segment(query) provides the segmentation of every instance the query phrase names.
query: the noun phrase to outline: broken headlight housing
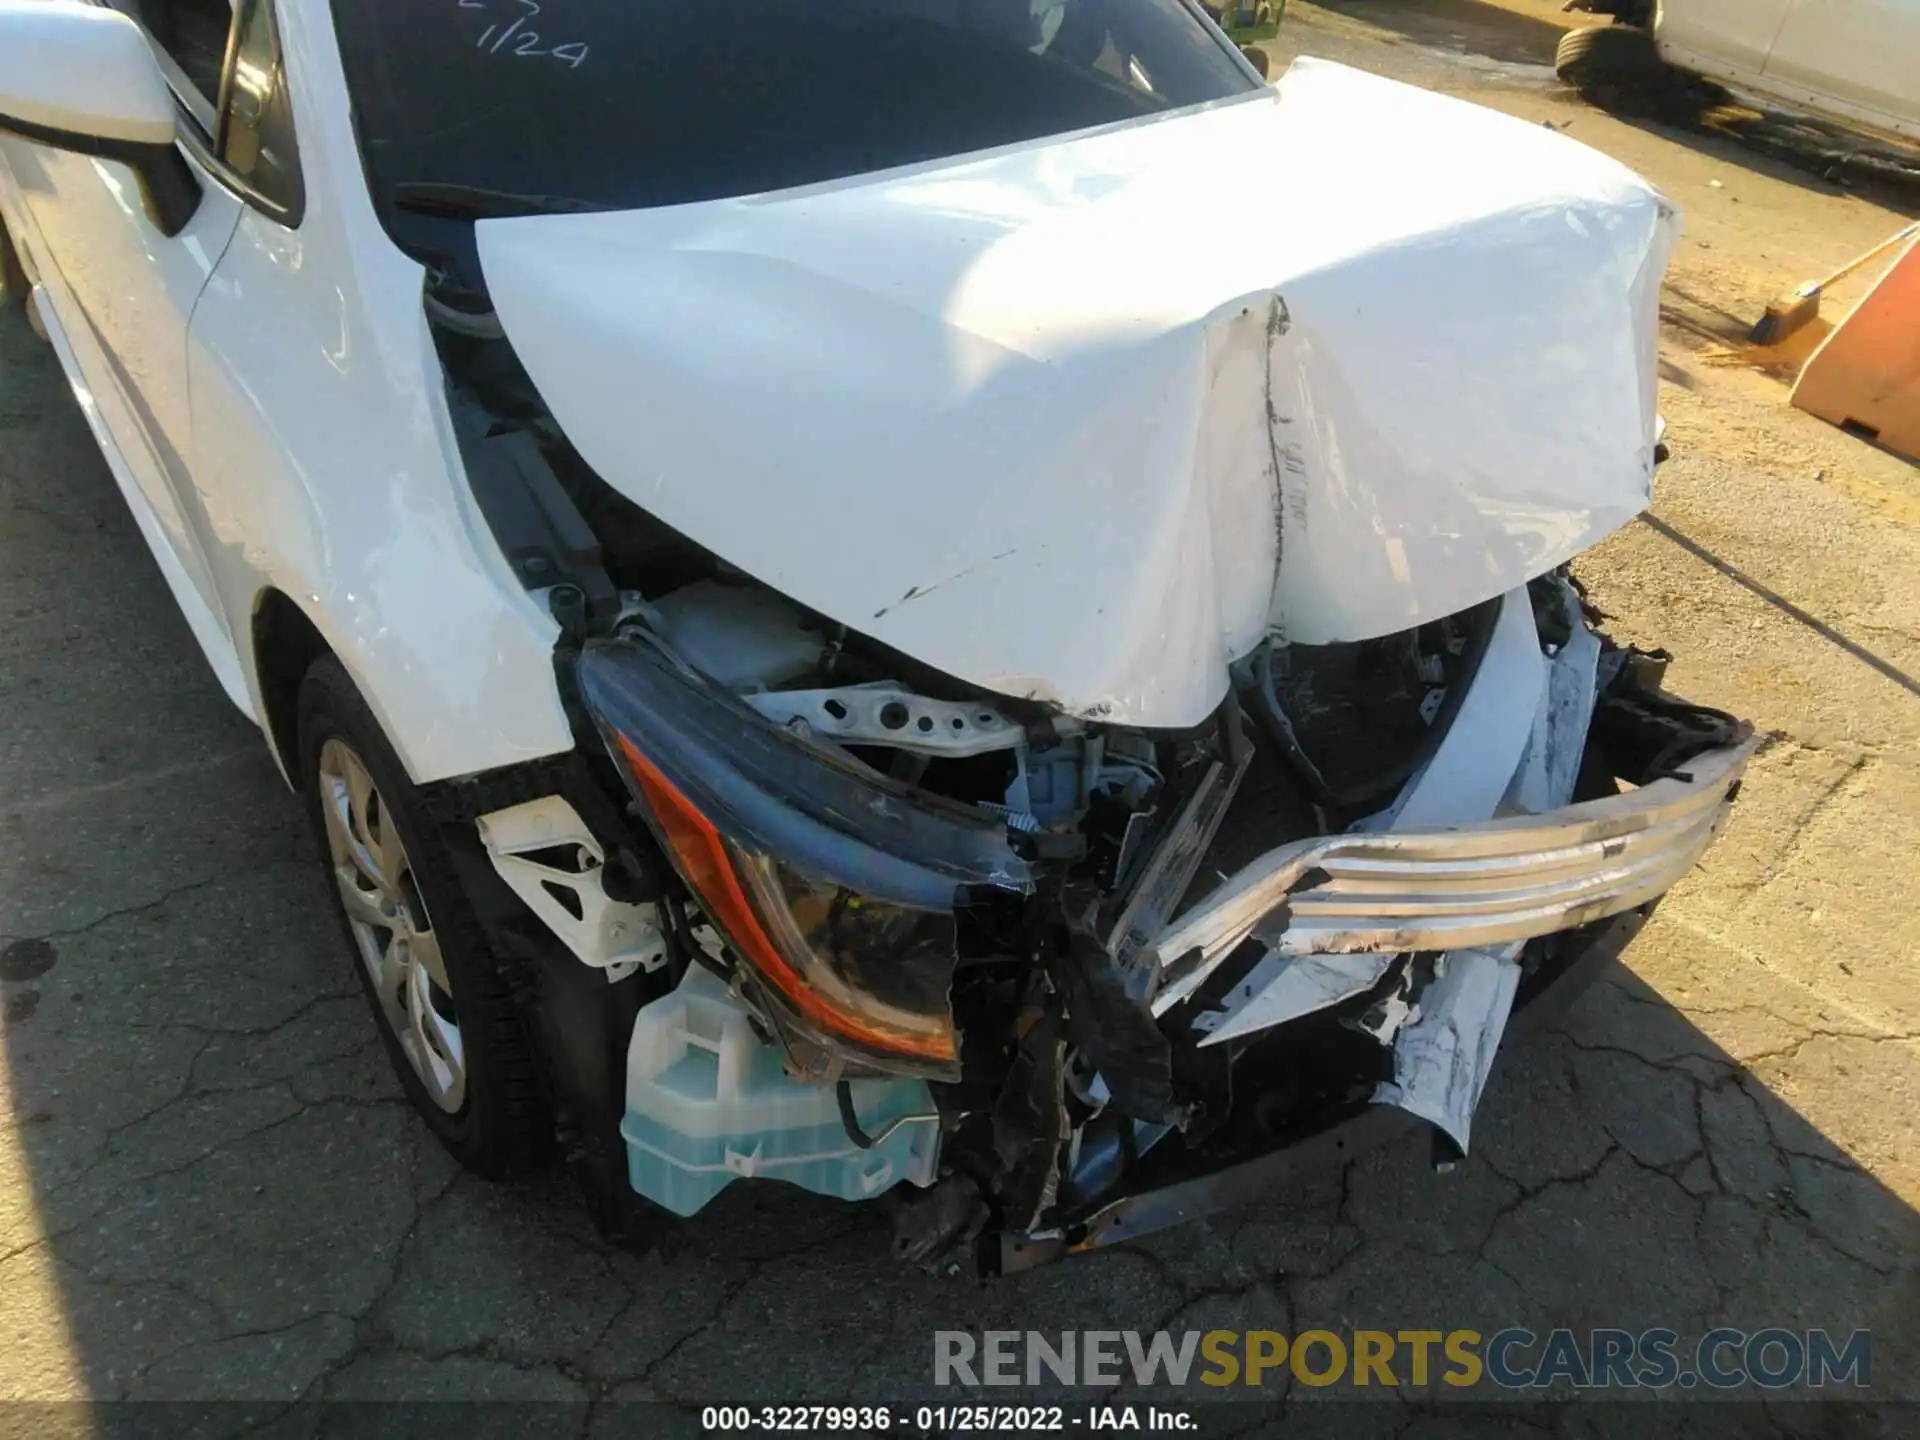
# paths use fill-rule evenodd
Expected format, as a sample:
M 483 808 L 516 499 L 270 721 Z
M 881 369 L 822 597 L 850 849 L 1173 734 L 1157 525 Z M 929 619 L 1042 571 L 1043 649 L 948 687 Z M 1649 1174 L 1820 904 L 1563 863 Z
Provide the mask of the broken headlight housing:
M 955 966 L 955 912 L 977 889 L 1025 890 L 1031 878 L 994 817 L 916 793 L 773 725 L 647 640 L 638 638 L 590 644 L 578 661 L 581 692 L 657 839 L 699 905 L 746 969 L 745 979 L 798 1069 L 823 1078 L 851 1069 L 954 1079 L 959 1075 L 958 1041 L 947 996 Z

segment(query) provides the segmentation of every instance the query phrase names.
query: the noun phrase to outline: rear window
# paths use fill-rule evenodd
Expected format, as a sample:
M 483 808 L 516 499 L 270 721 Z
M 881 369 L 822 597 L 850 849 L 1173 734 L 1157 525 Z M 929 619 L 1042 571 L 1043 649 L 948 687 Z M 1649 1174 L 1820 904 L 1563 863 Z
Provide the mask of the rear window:
M 745 0 L 730 6 L 707 0 L 332 0 L 369 182 L 382 209 L 407 185 L 469 187 L 622 209 L 686 203 L 811 183 L 1130 119 L 1242 93 L 1257 86 L 1228 45 L 1184 0 Z

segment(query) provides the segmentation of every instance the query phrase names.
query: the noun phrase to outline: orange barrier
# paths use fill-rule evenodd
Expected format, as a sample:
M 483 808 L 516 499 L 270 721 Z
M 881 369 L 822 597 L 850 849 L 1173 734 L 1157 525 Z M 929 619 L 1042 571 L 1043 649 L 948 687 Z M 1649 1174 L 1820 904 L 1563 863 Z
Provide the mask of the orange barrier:
M 1920 238 L 1912 242 L 1850 314 L 1832 331 L 1809 359 L 1792 392 L 1791 401 L 1797 407 L 1910 457 L 1920 458 Z

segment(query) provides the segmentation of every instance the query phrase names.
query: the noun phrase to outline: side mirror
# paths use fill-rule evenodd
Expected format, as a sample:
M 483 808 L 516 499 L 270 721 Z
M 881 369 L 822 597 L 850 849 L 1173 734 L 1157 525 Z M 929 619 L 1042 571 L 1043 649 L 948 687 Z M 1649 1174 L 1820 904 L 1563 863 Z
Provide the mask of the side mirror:
M 176 107 L 142 31 L 130 17 L 105 7 L 38 0 L 0 0 L 0 130 L 31 142 L 126 164 L 137 175 L 148 215 L 163 235 L 176 235 L 194 215 L 201 198 L 200 184 L 175 144 Z

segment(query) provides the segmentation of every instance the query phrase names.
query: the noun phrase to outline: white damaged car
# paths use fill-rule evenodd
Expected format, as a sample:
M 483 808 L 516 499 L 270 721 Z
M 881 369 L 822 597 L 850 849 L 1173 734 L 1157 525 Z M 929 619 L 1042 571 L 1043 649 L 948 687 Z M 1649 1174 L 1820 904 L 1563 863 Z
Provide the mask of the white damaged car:
M 1271 88 L 1190 0 L 762 0 L 743 31 L 694 0 L 119 0 L 0 0 L 0 191 L 11 285 L 46 335 L 207 660 L 310 809 L 353 958 L 408 1094 L 453 1154 L 488 1175 L 566 1158 L 610 1228 L 637 1231 L 751 1176 L 889 1205 L 903 1256 L 1010 1270 L 1262 1193 L 1287 1169 L 1410 1131 L 1457 1159 L 1502 1032 L 1568 994 L 1610 959 L 1723 825 L 1754 744 L 1745 725 L 1660 692 L 1661 660 L 1598 634 L 1567 562 L 1648 506 L 1655 472 L 1656 297 L 1678 219 L 1633 173 L 1558 133 L 1331 64 L 1300 60 Z

